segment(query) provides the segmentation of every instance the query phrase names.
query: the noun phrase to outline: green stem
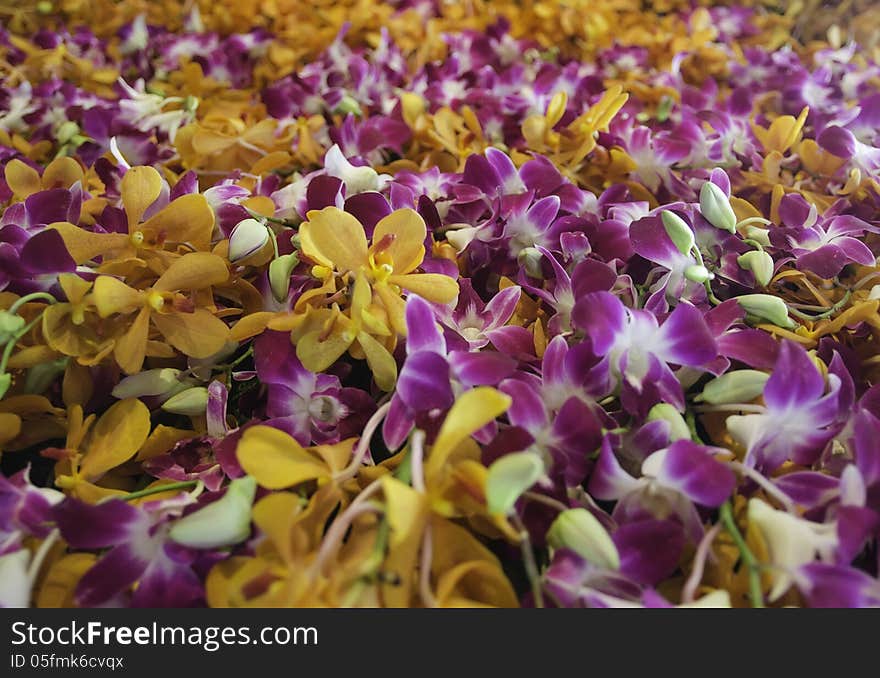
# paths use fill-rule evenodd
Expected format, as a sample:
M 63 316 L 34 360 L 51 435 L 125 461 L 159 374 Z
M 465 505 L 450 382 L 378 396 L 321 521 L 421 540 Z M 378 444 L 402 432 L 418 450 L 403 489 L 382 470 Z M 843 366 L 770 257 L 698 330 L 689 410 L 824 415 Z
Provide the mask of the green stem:
M 9 360 L 15 347 L 20 339 L 24 337 L 37 323 L 41 321 L 42 313 L 40 315 L 13 335 L 7 343 L 0 359 L 0 375 L 5 374 Z
M 731 536 L 740 553 L 743 564 L 747 567 L 749 572 L 750 598 L 754 608 L 764 608 L 760 571 L 760 565 L 746 543 L 735 522 L 730 501 L 728 499 L 719 509 L 720 518 L 725 528 Z
M 51 304 L 57 303 L 57 299 L 53 296 L 44 292 L 35 292 L 24 296 L 15 301 L 8 310 L 9 313 L 16 314 L 19 308 L 20 308 L 25 304 L 33 301 L 44 300 Z
M 703 284 L 707 293 L 708 298 L 711 303 L 716 306 L 722 303 L 715 295 L 711 287 L 711 280 L 706 280 Z M 700 266 L 706 267 L 703 259 L 702 254 L 697 245 L 693 246 L 692 251 Z
M 788 309 L 791 314 L 801 319 L 813 321 L 829 317 L 846 305 L 851 297 L 852 292 L 848 289 L 844 296 L 829 309 L 821 313 L 814 315 L 807 314 L 793 308 L 789 305 Z
M 753 223 L 759 223 L 763 225 L 768 225 L 772 223 L 771 221 L 766 219 L 762 217 L 750 217 L 738 222 L 736 226 L 737 229 L 742 226 L 749 225 Z
M 130 493 L 121 498 L 125 501 L 130 501 L 155 494 L 181 489 L 185 489 L 193 487 L 197 485 L 199 481 L 182 481 L 179 482 L 146 488 L 142 490 Z
M 527 529 L 518 516 L 514 513 L 511 517 L 511 521 L 519 532 L 520 542 L 524 565 L 527 576 L 530 582 L 536 608 L 544 608 L 543 593 L 538 568 L 535 559 L 531 544 L 530 536 Z
M 764 247 L 761 243 L 756 240 L 749 238 L 744 238 L 743 241 L 746 244 L 752 245 L 756 249 L 762 252 L 764 251 Z

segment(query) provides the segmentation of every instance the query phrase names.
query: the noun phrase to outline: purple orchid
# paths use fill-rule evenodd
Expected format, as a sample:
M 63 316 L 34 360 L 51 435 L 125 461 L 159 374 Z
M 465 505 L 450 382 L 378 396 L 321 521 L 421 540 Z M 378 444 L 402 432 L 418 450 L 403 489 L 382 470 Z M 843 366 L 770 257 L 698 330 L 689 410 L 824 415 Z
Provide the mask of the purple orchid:
M 717 346 L 702 314 L 697 308 L 686 302 L 681 302 L 662 324 L 648 311 L 627 308 L 613 293 L 600 291 L 587 294 L 578 300 L 572 313 L 572 324 L 589 338 L 594 352 L 605 359 L 608 378 L 619 384 L 624 407 L 631 411 L 642 411 L 659 401 L 669 402 L 680 409 L 684 409 L 684 400 L 681 386 L 670 366 L 672 364 L 697 368 L 705 365 L 717 357 Z
M 840 403 L 841 378 L 830 372 L 826 380 L 802 347 L 794 342 L 787 340 L 781 344 L 778 357 L 773 373 L 765 385 L 763 393 L 764 405 L 731 405 L 726 407 L 755 413 L 727 417 L 727 427 L 734 439 L 745 447 L 747 451 L 745 463 L 766 473 L 775 469 L 789 459 L 801 464 L 810 464 L 817 459 L 824 446 L 835 434 L 834 425 L 838 422 L 841 410 Z
M 172 518 L 178 517 L 187 505 L 194 502 L 189 495 L 184 494 L 176 498 L 159 501 L 148 501 L 136 506 L 115 498 L 94 506 L 70 497 L 54 507 L 53 515 L 63 538 L 74 549 L 109 549 L 81 579 L 75 593 L 77 604 L 85 606 L 100 606 L 120 602 L 133 584 L 137 584 L 128 604 L 135 607 L 188 607 L 201 604 L 204 596 L 202 584 L 191 566 L 196 556 L 192 551 L 175 544 L 167 538 Z
M 857 238 L 868 232 L 880 232 L 878 228 L 854 216 L 838 213 L 841 205 L 833 206 L 820 218 L 816 208 L 798 194 L 789 194 L 780 201 L 779 212 L 784 227 L 771 231 L 771 241 L 778 247 L 792 253 L 797 261 L 798 268 L 812 272 L 823 278 L 832 278 L 840 273 L 845 265 L 855 263 L 871 266 L 875 264 L 875 257 L 869 247 Z
M 255 368 L 260 381 L 268 386 L 266 414 L 270 417 L 266 424 L 283 430 L 303 445 L 331 443 L 358 433 L 375 406 L 369 395 L 361 389 L 342 387 L 338 376 L 327 374 L 315 374 L 305 369 L 297 358 L 288 333 L 265 331 L 255 342 Z

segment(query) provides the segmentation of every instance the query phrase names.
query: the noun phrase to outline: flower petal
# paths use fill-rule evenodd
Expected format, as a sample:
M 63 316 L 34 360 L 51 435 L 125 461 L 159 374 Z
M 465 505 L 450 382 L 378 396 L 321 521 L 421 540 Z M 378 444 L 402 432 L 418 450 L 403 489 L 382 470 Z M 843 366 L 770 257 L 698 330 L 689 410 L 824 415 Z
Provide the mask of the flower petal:
M 383 249 L 384 253 L 390 255 L 395 273 L 399 275 L 406 274 L 418 267 L 424 258 L 425 250 L 423 243 L 426 237 L 426 226 L 422 217 L 414 209 L 399 209 L 384 217 L 377 223 L 373 233 L 373 243 L 374 247 L 388 236 L 392 236 L 390 243 Z
M 229 273 L 225 261 L 219 256 L 205 252 L 193 252 L 176 259 L 154 284 L 152 289 L 160 291 L 197 290 L 224 282 L 228 279 Z
M 353 216 L 331 205 L 321 210 L 310 210 L 307 215 L 308 221 L 300 226 L 299 231 L 303 253 L 311 259 L 325 266 L 342 271 L 355 271 L 368 263 L 367 242 L 363 227 Z
M 247 474 L 253 476 L 262 487 L 275 490 L 290 487 L 305 481 L 329 477 L 329 472 L 326 466 L 297 443 L 292 437 L 273 427 L 258 425 L 247 429 L 239 441 L 236 454 L 239 462 Z
M 206 358 L 215 354 L 224 346 L 229 336 L 229 328 L 224 322 L 205 309 L 199 308 L 191 313 L 152 313 L 153 322 L 168 342 L 186 355 L 193 358 Z
M 147 166 L 132 167 L 126 172 L 121 181 L 120 188 L 122 202 L 126 212 L 130 232 L 137 230 L 136 228 L 147 209 L 160 195 L 162 188 L 162 177 L 154 168 Z

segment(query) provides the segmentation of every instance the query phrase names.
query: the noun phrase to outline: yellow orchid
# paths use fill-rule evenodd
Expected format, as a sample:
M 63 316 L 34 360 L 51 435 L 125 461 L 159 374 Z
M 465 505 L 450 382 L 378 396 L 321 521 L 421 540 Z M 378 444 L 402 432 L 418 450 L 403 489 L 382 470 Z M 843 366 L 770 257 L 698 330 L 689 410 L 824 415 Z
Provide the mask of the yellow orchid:
M 168 343 L 189 357 L 204 358 L 213 355 L 223 347 L 229 335 L 228 326 L 207 309 L 194 307 L 192 300 L 180 292 L 201 290 L 226 281 L 229 275 L 225 261 L 212 253 L 194 252 L 185 255 L 174 261 L 150 288 L 134 289 L 119 279 L 109 276 L 100 276 L 96 279 L 92 296 L 99 315 L 103 318 L 137 313 L 127 330 L 118 338 L 113 349 L 116 361 L 126 373 L 132 374 L 140 370 L 146 355 L 151 348 L 149 340 L 151 322 Z
M 43 313 L 42 320 L 43 334 L 49 347 L 61 354 L 76 357 L 78 362 L 83 365 L 93 365 L 98 363 L 114 349 L 115 337 L 109 334 L 110 326 L 98 316 L 90 292 L 93 284 L 72 273 L 59 274 L 58 282 L 68 301 L 49 305 Z
M 808 106 L 804 108 L 796 119 L 789 115 L 782 115 L 773 120 L 771 124 L 765 128 L 754 122 L 750 123 L 752 130 L 764 149 L 768 153 L 775 151 L 779 153 L 784 153 L 799 141 L 809 110 Z
M 65 448 L 61 450 L 47 450 L 45 454 L 59 459 L 55 470 L 56 476 L 55 485 L 83 501 L 94 502 L 108 496 L 123 494 L 122 490 L 110 487 L 103 487 L 96 484 L 108 473 L 133 457 L 149 437 L 150 429 L 150 414 L 146 406 L 137 399 L 127 399 L 115 403 L 96 422 L 96 415 L 92 414 L 84 418 L 82 408 L 78 405 L 71 406 L 68 411 L 68 430 Z
M 98 256 L 124 260 L 135 258 L 159 257 L 166 266 L 174 256 L 164 250 L 174 251 L 178 249 L 203 251 L 209 249 L 214 225 L 214 213 L 204 196 L 197 194 L 182 195 L 142 223 L 143 216 L 164 190 L 161 175 L 150 166 L 132 167 L 123 177 L 120 186 L 121 200 L 127 217 L 128 233 L 96 233 L 66 222 L 60 222 L 50 225 L 60 233 L 71 256 L 77 264 L 82 264 Z
M 414 273 L 425 257 L 426 225 L 420 215 L 412 209 L 399 209 L 379 221 L 374 230 L 372 244 L 368 243 L 363 226 L 351 215 L 334 206 L 309 212 L 299 231 L 303 254 L 317 264 L 312 271 L 326 286 L 330 280 L 340 277 L 351 286 L 351 304 L 348 316 L 333 307 L 311 311 L 310 319 L 294 335 L 298 357 L 309 370 L 320 371 L 328 367 L 355 343 L 376 373 L 378 384 L 387 390 L 392 386 L 396 370 L 388 350 L 374 336 L 394 339 L 394 334 L 405 336 L 404 301 L 400 295 L 404 289 L 436 303 L 449 303 L 457 297 L 458 285 L 454 279 L 441 274 Z M 313 305 L 317 297 L 308 297 L 308 302 Z
M 54 160 L 47 165 L 41 176 L 37 170 L 18 159 L 13 159 L 5 167 L 5 179 L 17 200 L 22 200 L 37 192 L 54 188 L 69 188 L 77 182 L 83 182 L 84 174 L 82 168 L 77 161 L 69 157 L 62 157 Z

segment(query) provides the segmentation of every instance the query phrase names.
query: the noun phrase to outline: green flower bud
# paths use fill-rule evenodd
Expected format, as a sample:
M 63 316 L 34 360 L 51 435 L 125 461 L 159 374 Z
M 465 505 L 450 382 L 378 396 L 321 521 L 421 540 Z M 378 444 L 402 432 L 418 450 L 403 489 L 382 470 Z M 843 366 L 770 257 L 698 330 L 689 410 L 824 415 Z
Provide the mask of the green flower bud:
M 756 282 L 762 287 L 766 287 L 772 278 L 774 269 L 774 262 L 771 256 L 767 252 L 755 250 L 740 255 L 737 259 L 739 266 L 745 270 L 751 271 L 755 277 Z
M 667 234 L 681 253 L 687 254 L 692 250 L 695 245 L 695 240 L 694 233 L 688 224 L 675 213 L 665 209 L 661 214 L 661 219 Z
M 616 570 L 620 568 L 619 554 L 614 543 L 606 530 L 594 515 L 584 508 L 576 508 L 561 512 L 553 522 L 546 535 L 548 544 L 555 549 L 566 548 L 573 551 L 591 563 L 603 569 Z
M 134 374 L 121 380 L 112 391 L 112 395 L 117 399 L 135 398 L 145 396 L 156 396 L 165 395 L 178 389 L 181 385 L 181 371 L 173 368 L 157 368 Z
M 358 101 L 349 95 L 344 95 L 340 102 L 336 107 L 333 112 L 339 114 L 352 114 L 358 117 L 362 117 L 363 113 Z
M 231 482 L 222 498 L 178 520 L 170 529 L 169 536 L 175 542 L 192 548 L 213 549 L 235 545 L 247 539 L 250 533 L 252 505 L 256 494 L 257 486 L 256 480 L 250 476 L 244 476 Z
M 59 144 L 63 145 L 67 143 L 81 131 L 77 123 L 69 120 L 61 124 L 58 128 L 55 135 Z
M 714 275 L 704 266 L 699 264 L 695 264 L 687 267 L 684 272 L 685 279 L 701 284 L 713 279 Z
M 737 297 L 737 301 L 747 313 L 759 319 L 768 321 L 786 329 L 795 329 L 798 325 L 788 315 L 788 308 L 781 298 L 766 294 L 750 294 Z
M 771 246 L 769 235 L 769 231 L 767 229 L 757 226 L 751 225 L 746 228 L 745 233 L 747 238 L 758 243 L 763 247 L 767 247 Z
M 65 371 L 69 358 L 65 357 L 58 360 L 42 363 L 28 369 L 24 389 L 25 393 L 36 395 L 44 393 L 49 386 Z
M 711 181 L 706 181 L 703 185 L 700 192 L 700 210 L 705 219 L 717 228 L 734 233 L 736 229 L 737 219 L 727 196 L 721 188 Z
M 506 455 L 493 462 L 489 468 L 486 483 L 486 495 L 489 512 L 494 515 L 508 515 L 519 497 L 545 474 L 544 464 L 540 456 L 534 452 L 526 451 Z
M 730 372 L 713 379 L 706 384 L 702 392 L 695 400 L 699 402 L 705 402 L 711 404 L 728 404 L 749 402 L 763 393 L 764 387 L 770 375 L 761 371 L 749 369 L 744 369 Z
M 533 247 L 526 247 L 521 250 L 517 256 L 518 264 L 525 269 L 526 273 L 531 277 L 536 278 L 543 278 L 542 265 L 543 256 L 537 248 Z
M 279 303 L 284 301 L 288 296 L 290 281 L 290 277 L 293 270 L 300 261 L 296 253 L 289 254 L 281 255 L 270 263 L 268 274 L 271 289 L 274 297 Z
M 173 396 L 162 404 L 161 409 L 172 413 L 193 416 L 205 414 L 208 401 L 208 392 L 206 387 L 192 387 L 181 392 Z
M 690 430 L 685 420 L 675 407 L 667 403 L 658 403 L 649 410 L 647 419 L 650 421 L 663 420 L 667 421 L 670 425 L 670 441 L 673 442 L 679 440 L 691 438 Z
M 12 339 L 15 334 L 23 328 L 25 324 L 25 320 L 21 317 L 15 314 L 5 310 L 0 310 L 0 345 L 6 344 Z
M 232 231 L 229 242 L 229 260 L 235 263 L 256 253 L 265 245 L 269 238 L 267 228 L 264 223 L 253 218 L 249 218 L 238 223 Z

